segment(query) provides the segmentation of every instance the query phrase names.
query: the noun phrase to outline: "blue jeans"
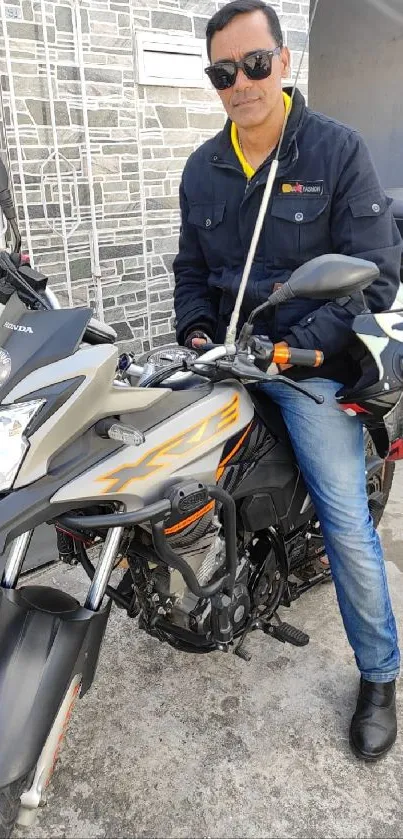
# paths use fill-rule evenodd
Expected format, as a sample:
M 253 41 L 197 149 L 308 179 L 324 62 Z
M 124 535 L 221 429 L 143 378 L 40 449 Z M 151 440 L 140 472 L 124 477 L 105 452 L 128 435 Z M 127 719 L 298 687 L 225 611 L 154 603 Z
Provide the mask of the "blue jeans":
M 362 425 L 357 417 L 349 416 L 340 409 L 335 399 L 335 394 L 341 385 L 333 381 L 318 378 L 300 382 L 305 388 L 324 396 L 325 402 L 321 405 L 281 383 L 262 385 L 263 389 L 280 407 L 293 444 L 296 456 L 321 525 L 326 549 L 330 563 L 339 605 L 347 636 L 354 653 L 359 670 L 365 679 L 376 682 L 386 682 L 398 677 L 400 659 L 396 627 L 390 599 L 381 544 L 369 513 L 366 490 L 364 442 Z

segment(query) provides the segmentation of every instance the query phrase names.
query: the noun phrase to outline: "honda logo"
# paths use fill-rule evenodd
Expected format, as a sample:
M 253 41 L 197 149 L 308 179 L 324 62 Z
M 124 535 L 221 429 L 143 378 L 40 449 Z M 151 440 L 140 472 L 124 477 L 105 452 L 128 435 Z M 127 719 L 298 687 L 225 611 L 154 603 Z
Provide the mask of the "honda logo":
M 33 334 L 33 330 L 30 326 L 18 325 L 9 322 L 5 322 L 4 326 L 9 329 L 19 332 Z

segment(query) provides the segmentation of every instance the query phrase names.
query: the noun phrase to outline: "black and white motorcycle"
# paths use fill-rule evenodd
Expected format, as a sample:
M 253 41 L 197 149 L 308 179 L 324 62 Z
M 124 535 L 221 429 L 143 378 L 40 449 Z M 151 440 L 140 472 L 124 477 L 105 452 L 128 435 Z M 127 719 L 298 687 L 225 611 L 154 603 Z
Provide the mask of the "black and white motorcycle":
M 319 525 L 280 415 L 272 402 L 249 385 L 280 379 L 319 402 L 299 384 L 273 373 L 276 351 L 271 343 L 253 338 L 249 325 L 232 345 L 207 348 L 203 355 L 168 345 L 140 361 L 118 353 L 113 330 L 93 320 L 89 308 L 59 309 L 44 277 L 20 260 L 20 240 L 4 168 L 0 166 L 0 201 L 14 235 L 14 250 L 0 252 L 0 446 L 0 554 L 6 552 L 0 583 L 0 835 L 10 837 L 15 822 L 29 824 L 43 800 L 74 704 L 91 686 L 112 603 L 125 610 L 152 638 L 189 652 L 231 651 L 248 660 L 247 635 L 256 629 L 281 642 L 304 646 L 309 636 L 278 617 L 279 605 L 287 606 L 331 573 L 311 566 L 324 551 Z M 376 392 L 342 396 L 345 409 L 364 415 L 372 434 L 367 463 L 369 501 L 374 518 L 380 520 L 393 478 L 393 458 L 402 456 L 399 410 L 391 444 L 383 419 L 399 401 L 403 382 L 402 318 L 398 312 L 374 316 L 364 312 L 354 323 L 366 358 L 376 365 Z M 21 575 L 33 530 L 46 521 L 58 529 L 61 559 L 82 565 L 90 579 L 83 604 L 67 592 L 35 584 Z M 312 261 L 296 271 L 287 284 L 286 294 L 328 299 L 364 290 L 378 274 L 375 264 L 331 254 Z M 292 364 L 317 365 L 322 361 L 320 352 L 289 350 Z M 266 306 L 276 302 L 274 293 Z

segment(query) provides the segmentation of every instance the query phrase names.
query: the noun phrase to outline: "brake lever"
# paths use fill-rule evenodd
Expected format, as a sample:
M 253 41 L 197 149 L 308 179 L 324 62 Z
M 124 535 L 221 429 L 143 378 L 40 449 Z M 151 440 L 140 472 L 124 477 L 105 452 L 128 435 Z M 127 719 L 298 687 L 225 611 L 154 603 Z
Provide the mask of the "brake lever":
M 291 379 L 280 374 L 276 374 L 275 376 L 267 377 L 266 380 L 267 383 L 282 382 L 280 383 L 286 384 L 291 387 L 295 390 L 308 397 L 313 400 L 317 404 L 324 404 L 324 396 L 315 394 L 309 391 L 302 386 L 298 384 Z
M 257 381 L 268 383 L 280 382 L 286 384 L 302 394 L 312 399 L 317 404 L 323 404 L 324 400 L 323 396 L 312 393 L 303 387 L 287 377 L 277 374 L 270 376 L 256 368 L 254 364 L 246 363 L 237 358 L 232 367 L 235 371 L 254 379 Z M 250 367 L 253 367 L 253 373 L 250 372 Z
M 216 369 L 225 372 L 238 376 L 242 379 L 249 379 L 250 382 L 263 383 L 268 384 L 278 382 L 285 384 L 311 399 L 317 404 L 323 404 L 324 400 L 323 396 L 312 393 L 299 384 L 288 378 L 280 374 L 276 374 L 273 376 L 269 376 L 254 365 L 252 361 L 245 361 L 238 356 L 235 361 L 231 361 L 223 359 L 216 361 L 206 362 L 205 367 L 214 365 Z M 198 361 L 196 372 L 203 375 L 200 369 L 202 361 Z
M 270 376 L 256 368 L 253 363 L 246 363 L 242 361 L 238 357 L 235 362 L 229 365 L 229 369 L 241 376 L 259 382 L 263 382 L 268 384 L 278 382 L 285 384 L 302 394 L 313 400 L 317 404 L 323 404 L 324 400 L 323 396 L 312 393 L 299 384 L 288 378 L 280 374 L 275 374 L 274 376 Z M 222 362 L 219 366 L 222 367 Z

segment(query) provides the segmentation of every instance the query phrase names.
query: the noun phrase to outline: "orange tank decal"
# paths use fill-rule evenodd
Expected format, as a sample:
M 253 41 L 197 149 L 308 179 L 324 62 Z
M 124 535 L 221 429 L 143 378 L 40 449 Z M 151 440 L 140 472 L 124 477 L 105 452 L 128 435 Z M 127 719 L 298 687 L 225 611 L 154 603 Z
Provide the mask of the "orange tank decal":
M 135 462 L 125 464 L 99 477 L 97 482 L 107 482 L 102 494 L 113 491 L 121 492 L 134 481 L 144 480 L 164 468 L 170 467 L 174 470 L 177 466 L 176 460 L 214 439 L 225 428 L 229 427 L 239 419 L 239 395 L 235 394 L 231 401 L 218 411 L 210 415 L 180 434 L 166 441 L 147 452 Z
M 216 477 L 217 482 L 221 478 L 224 471 L 226 465 L 236 453 L 239 449 L 248 435 L 251 429 L 253 423 L 251 422 L 233 448 L 229 453 L 220 463 L 217 470 Z

